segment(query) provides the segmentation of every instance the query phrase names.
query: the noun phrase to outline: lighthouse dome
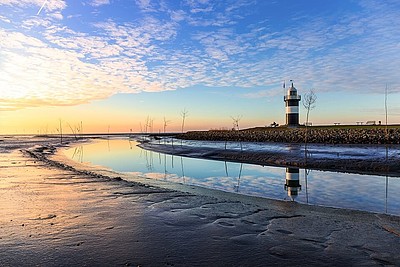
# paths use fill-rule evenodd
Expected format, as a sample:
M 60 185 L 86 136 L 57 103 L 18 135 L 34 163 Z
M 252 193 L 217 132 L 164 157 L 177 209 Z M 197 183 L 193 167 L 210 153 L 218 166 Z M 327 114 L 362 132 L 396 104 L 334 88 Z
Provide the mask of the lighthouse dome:
M 297 89 L 294 87 L 293 82 L 290 87 L 289 87 L 287 91 L 287 95 L 292 96 L 297 95 Z

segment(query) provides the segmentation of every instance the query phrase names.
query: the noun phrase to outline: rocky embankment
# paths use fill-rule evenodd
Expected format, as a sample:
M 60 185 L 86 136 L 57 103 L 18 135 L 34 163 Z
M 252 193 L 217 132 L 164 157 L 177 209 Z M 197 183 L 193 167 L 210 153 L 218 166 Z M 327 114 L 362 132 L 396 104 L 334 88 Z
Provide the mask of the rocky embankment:
M 214 130 L 206 131 L 193 131 L 178 135 L 178 138 L 189 140 L 227 141 L 269 142 L 296 143 L 303 143 L 307 140 L 308 143 L 341 144 L 400 144 L 400 128 L 389 128 L 387 135 L 385 127 L 363 128 L 329 128 L 325 129 L 317 128 L 310 128 L 306 130 L 305 128 L 285 128 L 260 128 L 236 131 L 231 130 L 221 131 Z

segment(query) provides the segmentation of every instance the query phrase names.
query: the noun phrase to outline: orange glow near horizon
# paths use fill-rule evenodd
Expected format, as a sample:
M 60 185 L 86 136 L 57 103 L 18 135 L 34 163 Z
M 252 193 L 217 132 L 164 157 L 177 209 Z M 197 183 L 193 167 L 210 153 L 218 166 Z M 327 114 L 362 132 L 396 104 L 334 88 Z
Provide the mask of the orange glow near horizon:
M 149 125 L 146 131 L 156 133 L 164 131 L 164 117 L 151 117 L 144 114 L 126 114 L 122 116 L 111 111 L 97 113 L 95 112 L 89 112 L 83 115 L 79 112 L 70 107 L 67 112 L 63 112 L 58 108 L 31 108 L 29 109 L 5 112 L 0 117 L 0 134 L 58 134 L 59 125 L 61 119 L 63 133 L 68 134 L 72 133 L 71 127 L 74 128 L 79 127 L 82 122 L 83 133 L 124 133 L 145 131 L 146 119 L 153 120 L 152 130 Z M 231 123 L 229 119 L 223 119 L 225 123 L 220 123 L 218 118 L 208 119 L 197 118 L 193 116 L 186 118 L 184 130 L 190 130 L 227 129 L 231 128 Z M 167 132 L 180 132 L 182 125 L 182 118 L 179 115 L 167 118 L 168 121 L 166 129 Z
M 0 111 L 0 134 L 58 134 L 59 123 L 62 122 L 63 133 L 72 134 L 70 127 L 74 128 L 83 126 L 83 133 L 114 133 L 145 132 L 146 122 L 153 125 L 147 127 L 147 132 L 159 133 L 164 131 L 164 117 L 167 121 L 166 132 L 181 132 L 182 118 L 181 113 L 184 108 L 189 112 L 185 122 L 184 131 L 196 130 L 227 129 L 232 129 L 232 117 L 241 116 L 239 124 L 240 129 L 268 125 L 273 122 L 283 125 L 285 121 L 285 114 L 284 103 L 280 95 L 267 100 L 263 98 L 251 99 L 243 98 L 241 94 L 230 96 L 217 96 L 212 92 L 200 88 L 198 89 L 187 89 L 170 92 L 141 94 L 122 94 L 102 100 L 94 101 L 90 103 L 72 106 L 54 106 L 28 107 L 10 111 Z M 339 122 L 343 125 L 355 125 L 357 121 L 365 122 L 370 120 L 385 123 L 384 110 L 380 102 L 376 101 L 378 95 L 353 95 L 349 98 L 343 99 L 338 95 L 320 93 L 318 97 L 315 109 L 310 111 L 310 121 L 315 125 L 331 125 L 335 122 Z M 400 117 L 396 103 L 399 93 L 390 97 L 389 102 L 389 124 L 394 124 L 400 122 Z M 306 113 L 300 102 L 300 123 L 304 122 Z M 345 105 L 349 109 L 338 109 L 336 104 L 340 101 L 341 105 Z M 354 105 L 351 101 L 356 98 L 360 98 L 360 104 Z

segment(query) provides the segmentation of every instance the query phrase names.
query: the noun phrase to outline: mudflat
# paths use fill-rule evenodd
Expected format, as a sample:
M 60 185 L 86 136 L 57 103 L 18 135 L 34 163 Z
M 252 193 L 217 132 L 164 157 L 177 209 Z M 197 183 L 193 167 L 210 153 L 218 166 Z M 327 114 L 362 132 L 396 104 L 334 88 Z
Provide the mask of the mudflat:
M 400 217 L 364 212 L 304 205 L 296 203 L 242 196 L 189 186 L 164 184 L 137 177 L 137 182 L 126 182 L 121 174 L 74 163 L 56 153 L 57 139 L 37 139 L 29 141 L 10 137 L 2 139 L 0 152 L 0 266 L 67 266 L 76 265 L 119 266 L 262 266 L 279 265 L 296 266 L 300 265 L 315 266 L 363 266 L 400 265 Z

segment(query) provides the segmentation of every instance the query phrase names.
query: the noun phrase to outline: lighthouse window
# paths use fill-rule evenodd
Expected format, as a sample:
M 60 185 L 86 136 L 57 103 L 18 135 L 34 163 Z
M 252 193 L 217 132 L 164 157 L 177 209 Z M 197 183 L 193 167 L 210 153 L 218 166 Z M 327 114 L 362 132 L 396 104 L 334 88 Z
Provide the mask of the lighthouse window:
M 290 95 L 293 96 L 297 95 L 296 94 L 296 92 L 294 91 L 290 91 Z

